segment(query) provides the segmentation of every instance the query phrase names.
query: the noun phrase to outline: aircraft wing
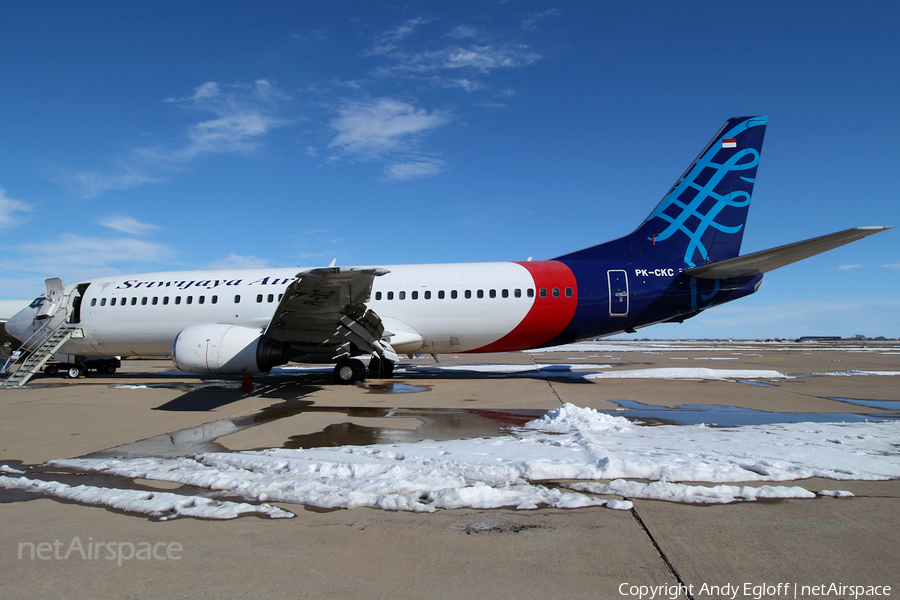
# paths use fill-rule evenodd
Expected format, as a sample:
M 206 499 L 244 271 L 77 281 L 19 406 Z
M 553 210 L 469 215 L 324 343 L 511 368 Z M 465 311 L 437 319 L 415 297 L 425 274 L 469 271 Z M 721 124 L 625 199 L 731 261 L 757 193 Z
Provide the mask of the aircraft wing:
M 858 227 L 742 256 L 684 270 L 683 274 L 696 278 L 721 280 L 742 277 L 752 277 L 838 247 L 885 230 L 891 227 Z
M 381 341 L 384 331 L 384 327 L 379 316 L 367 307 L 375 277 L 387 274 L 389 270 L 378 268 L 359 268 L 327 267 L 312 269 L 299 273 L 296 280 L 288 286 L 265 332 L 267 337 L 290 344 L 295 349 L 314 355 L 330 355 L 334 359 L 350 354 L 350 344 L 354 343 L 361 352 L 397 357 L 388 345 Z

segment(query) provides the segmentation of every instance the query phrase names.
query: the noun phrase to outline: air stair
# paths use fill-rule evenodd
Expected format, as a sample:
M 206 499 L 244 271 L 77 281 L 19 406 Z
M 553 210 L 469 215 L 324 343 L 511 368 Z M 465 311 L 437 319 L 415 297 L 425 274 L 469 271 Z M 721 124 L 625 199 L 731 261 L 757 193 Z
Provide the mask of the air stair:
M 28 355 L 18 369 L 3 382 L 3 388 L 12 388 L 23 387 L 32 376 L 36 374 L 55 353 L 61 348 L 64 343 L 73 338 L 83 337 L 83 330 L 77 327 L 72 327 L 64 321 L 60 324 L 56 319 L 37 330 L 22 346 L 20 350 Z

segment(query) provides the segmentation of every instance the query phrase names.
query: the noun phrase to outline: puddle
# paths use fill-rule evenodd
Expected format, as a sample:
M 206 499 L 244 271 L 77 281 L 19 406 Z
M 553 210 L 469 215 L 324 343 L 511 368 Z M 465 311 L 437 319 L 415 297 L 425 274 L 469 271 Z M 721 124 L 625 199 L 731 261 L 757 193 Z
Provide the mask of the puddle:
M 390 383 L 378 384 L 368 383 L 361 386 L 367 389 L 369 394 L 393 394 L 414 393 L 431 391 L 433 385 L 416 385 L 401 383 Z
M 887 410 L 891 410 L 900 411 L 900 401 L 896 400 L 878 400 L 856 399 L 833 397 L 826 398 L 827 399 L 865 407 Z
M 859 422 L 898 419 L 900 415 L 867 415 L 852 413 L 789 413 L 762 411 L 723 405 L 709 405 L 687 404 L 674 407 L 661 407 L 628 400 L 609 400 L 625 409 L 600 411 L 612 415 L 658 424 L 691 425 L 704 424 L 721 427 L 730 427 L 744 425 L 764 425 L 786 423 L 815 422 Z
M 330 425 L 320 432 L 290 437 L 284 448 L 299 448 L 415 442 L 425 440 L 447 440 L 506 435 L 505 427 L 522 425 L 545 414 L 543 410 L 412 409 L 388 408 L 317 407 L 308 402 L 289 401 L 266 408 L 256 414 L 215 421 L 89 454 L 83 458 L 178 457 L 207 452 L 230 452 L 227 448 L 217 443 L 216 439 L 262 424 L 304 413 L 339 413 L 351 418 L 416 418 L 423 424 L 414 430 L 390 428 L 388 420 L 382 427 L 370 427 L 347 423 Z
M 289 449 L 359 445 L 411 443 L 426 440 L 440 441 L 509 435 L 507 428 L 520 426 L 545 414 L 545 410 L 508 410 L 438 409 L 362 409 L 348 408 L 333 410 L 328 412 L 342 412 L 349 417 L 415 418 L 423 423 L 417 429 L 391 429 L 387 422 L 385 427 L 370 427 L 347 423 L 329 425 L 322 432 L 293 436 L 282 446 Z

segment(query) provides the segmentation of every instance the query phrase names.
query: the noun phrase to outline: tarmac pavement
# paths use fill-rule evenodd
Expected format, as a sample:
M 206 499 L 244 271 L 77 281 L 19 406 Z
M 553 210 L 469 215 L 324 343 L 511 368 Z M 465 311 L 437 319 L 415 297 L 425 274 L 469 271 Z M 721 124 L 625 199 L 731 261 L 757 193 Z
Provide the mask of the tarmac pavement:
M 593 598 L 879 598 L 900 596 L 900 482 L 806 480 L 793 483 L 811 489 L 849 489 L 855 497 L 760 501 L 704 506 L 634 499 L 634 509 L 447 510 L 424 514 L 365 509 L 329 510 L 279 503 L 297 515 L 294 519 L 240 518 L 222 522 L 185 518 L 166 521 L 0 489 L 0 598 Z M 416 359 L 394 378 L 351 387 L 332 385 L 327 371 L 305 372 L 293 377 L 257 377 L 254 393 L 244 393 L 232 382 L 199 384 L 201 379 L 175 371 L 166 360 L 127 360 L 118 374 L 73 380 L 36 377 L 25 390 L 0 390 L 0 465 L 38 469 L 45 461 L 125 448 L 143 452 L 142 439 L 162 443 L 176 432 L 189 431 L 162 451 L 182 452 L 186 447 L 237 450 L 311 444 L 373 443 L 386 439 L 457 438 L 490 435 L 509 422 L 521 422 L 566 402 L 601 409 L 619 409 L 616 399 L 672 408 L 689 404 L 722 405 L 775 412 L 900 413 L 828 399 L 900 400 L 897 376 L 834 375 L 840 371 L 900 372 L 900 349 L 848 343 L 837 347 L 737 343 L 640 350 L 639 342 L 614 342 L 621 351 L 557 352 L 441 357 L 443 363 L 532 364 L 610 363 L 613 370 L 684 367 L 773 370 L 798 376 L 761 386 L 732 381 L 611 379 L 589 380 L 540 374 L 505 376 L 476 370 L 430 373 L 431 358 Z M 116 486 L 171 490 L 171 483 L 114 479 Z M 110 476 L 71 476 L 74 484 L 110 485 Z M 99 552 L 116 548 L 113 558 Z

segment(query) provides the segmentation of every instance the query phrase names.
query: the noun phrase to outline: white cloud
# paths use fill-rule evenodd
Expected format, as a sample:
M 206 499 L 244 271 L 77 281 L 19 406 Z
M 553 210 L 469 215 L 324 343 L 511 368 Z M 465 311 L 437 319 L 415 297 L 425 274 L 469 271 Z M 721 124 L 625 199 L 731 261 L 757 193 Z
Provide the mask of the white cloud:
M 848 271 L 858 269 L 864 267 L 864 265 L 856 264 L 852 264 L 848 265 L 842 265 L 838 267 L 838 269 L 844 271 Z
M 19 251 L 25 256 L 17 267 L 25 270 L 46 273 L 77 270 L 94 272 L 118 263 L 141 262 L 156 262 L 166 260 L 172 255 L 172 251 L 165 245 L 129 238 L 121 238 L 111 239 L 95 237 L 86 237 L 74 234 L 63 234 L 54 241 L 49 240 L 20 246 Z
M 8 197 L 5 189 L 0 188 L 0 228 L 6 228 L 14 226 L 22 221 L 18 213 L 31 212 L 34 208 L 25 202 Z
M 485 88 L 485 85 L 479 82 L 471 80 L 467 78 L 462 78 L 458 79 L 449 79 L 444 82 L 444 87 L 458 87 L 468 92 L 470 92 Z
M 413 34 L 419 26 L 431 22 L 431 20 L 421 17 L 417 17 L 407 21 L 393 30 L 386 33 L 385 37 L 398 41 Z
M 399 73 L 415 73 L 419 74 L 450 70 L 465 70 L 486 75 L 497 69 L 521 68 L 540 60 L 541 56 L 529 50 L 527 46 L 511 44 L 499 46 L 489 45 L 473 45 L 466 47 L 453 46 L 437 50 L 422 51 L 414 54 L 395 52 L 393 56 L 399 60 L 397 65 L 380 69 L 378 73 L 384 75 Z
M 92 198 L 111 190 L 123 190 L 149 183 L 159 183 L 165 180 L 153 173 L 162 169 L 180 168 L 193 161 L 210 155 L 226 153 L 251 153 L 260 148 L 267 134 L 286 123 L 273 115 L 287 97 L 267 80 L 258 80 L 249 85 L 240 83 L 223 85 L 216 82 L 207 82 L 195 88 L 190 96 L 179 98 L 167 98 L 165 102 L 177 104 L 183 108 L 213 114 L 214 118 L 192 124 L 185 131 L 187 141 L 180 144 L 134 149 L 133 153 L 118 170 L 108 173 L 86 170 L 63 174 L 62 178 L 72 182 L 80 189 L 80 195 L 85 198 Z
M 378 45 L 364 53 L 365 56 L 374 56 L 390 54 L 398 50 L 397 43 L 413 34 L 419 26 L 429 22 L 431 20 L 420 17 L 408 20 L 396 28 L 388 31 L 382 34 Z
M 448 123 L 450 119 L 448 115 L 441 111 L 429 112 L 423 109 L 418 109 L 410 104 L 386 98 L 382 98 L 374 101 L 349 102 L 338 110 L 338 117 L 330 124 L 337 134 L 327 147 L 341 150 L 347 153 L 375 157 L 387 152 L 402 149 L 413 142 L 419 135 Z
M 521 25 L 523 30 L 531 30 L 536 29 L 538 22 L 544 19 L 558 14 L 557 10 L 552 8 L 544 11 L 528 14 L 523 20 Z
M 232 84 L 223 86 L 215 82 L 208 82 L 196 88 L 191 96 L 179 99 L 171 98 L 166 100 L 204 112 L 212 112 L 217 118 L 200 122 L 190 126 L 187 131 L 189 142 L 181 147 L 170 149 L 146 149 L 137 151 L 142 155 L 154 158 L 179 162 L 190 161 L 210 154 L 235 152 L 246 153 L 258 149 L 264 136 L 285 122 L 276 118 L 271 114 L 286 97 L 266 80 L 258 80 L 252 84 Z
M 129 215 L 121 214 L 116 214 L 96 221 L 99 225 L 120 231 L 127 234 L 141 235 L 160 228 L 156 225 L 143 223 L 138 221 Z
M 474 38 L 478 36 L 479 32 L 477 28 L 466 25 L 458 25 L 451 30 L 446 36 L 456 39 Z
M 405 181 L 424 178 L 434 176 L 444 171 L 446 166 L 446 162 L 436 159 L 418 158 L 409 161 L 390 164 L 385 169 L 385 173 L 388 179 L 401 181 Z
M 226 257 L 210 264 L 209 268 L 214 269 L 240 269 L 263 268 L 270 266 L 267 260 L 250 255 L 242 256 L 232 253 Z
M 128 189 L 149 183 L 162 183 L 162 178 L 143 173 L 133 167 L 124 167 L 117 173 L 100 173 L 88 170 L 80 171 L 64 176 L 64 179 L 70 179 L 81 189 L 81 198 L 92 198 L 98 196 L 107 191 Z

